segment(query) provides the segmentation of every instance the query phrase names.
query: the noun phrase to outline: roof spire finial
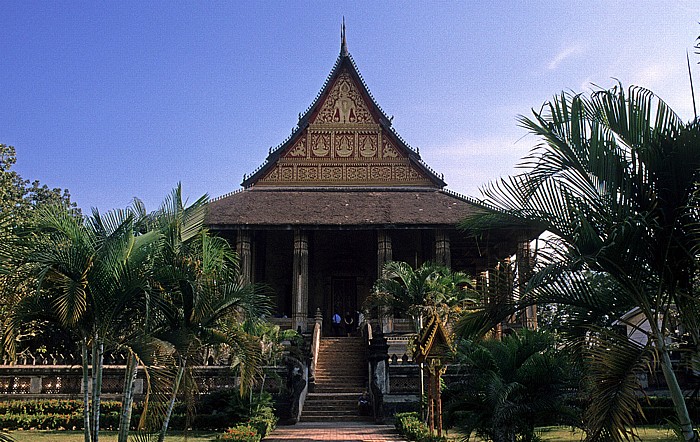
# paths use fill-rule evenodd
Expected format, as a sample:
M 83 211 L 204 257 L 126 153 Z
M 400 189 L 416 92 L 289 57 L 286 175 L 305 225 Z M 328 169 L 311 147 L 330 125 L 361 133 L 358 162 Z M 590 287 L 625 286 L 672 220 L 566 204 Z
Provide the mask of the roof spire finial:
M 341 32 L 341 56 L 348 56 L 349 54 L 347 47 L 346 38 L 345 24 L 344 15 L 343 18 Z

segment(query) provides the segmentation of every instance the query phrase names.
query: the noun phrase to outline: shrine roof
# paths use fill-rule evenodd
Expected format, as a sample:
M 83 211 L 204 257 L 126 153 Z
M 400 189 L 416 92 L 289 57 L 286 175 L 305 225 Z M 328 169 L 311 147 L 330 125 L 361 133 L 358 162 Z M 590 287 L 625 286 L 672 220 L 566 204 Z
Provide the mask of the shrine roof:
M 263 187 L 242 190 L 211 201 L 205 223 L 215 229 L 229 229 L 251 227 L 341 227 L 356 228 L 386 226 L 400 227 L 441 226 L 453 226 L 468 216 L 488 209 L 471 199 L 443 189 L 427 188 L 284 188 Z

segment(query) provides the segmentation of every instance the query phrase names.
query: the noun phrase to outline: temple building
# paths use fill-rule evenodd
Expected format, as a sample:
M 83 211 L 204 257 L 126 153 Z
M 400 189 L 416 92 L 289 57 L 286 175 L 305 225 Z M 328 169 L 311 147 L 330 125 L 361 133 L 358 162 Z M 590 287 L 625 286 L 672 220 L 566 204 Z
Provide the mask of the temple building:
M 488 209 L 474 200 L 447 190 L 442 177 L 423 162 L 418 151 L 410 147 L 394 130 L 391 120 L 374 100 L 348 51 L 343 27 L 340 53 L 326 81 L 314 102 L 302 113 L 290 137 L 270 152 L 263 164 L 249 176 L 244 176 L 241 189 L 212 201 L 207 218 L 209 228 L 234 243 L 239 253 L 243 277 L 248 281 L 265 283 L 275 291 L 278 323 L 307 332 L 318 311 L 324 317 L 324 332 L 328 334 L 332 313 L 355 312 L 369 294 L 385 262 L 395 260 L 418 266 L 427 261 L 437 262 L 466 272 L 476 278 L 495 266 L 501 259 L 516 253 L 516 234 L 503 233 L 482 238 L 468 238 L 456 228 L 457 223 L 471 214 Z

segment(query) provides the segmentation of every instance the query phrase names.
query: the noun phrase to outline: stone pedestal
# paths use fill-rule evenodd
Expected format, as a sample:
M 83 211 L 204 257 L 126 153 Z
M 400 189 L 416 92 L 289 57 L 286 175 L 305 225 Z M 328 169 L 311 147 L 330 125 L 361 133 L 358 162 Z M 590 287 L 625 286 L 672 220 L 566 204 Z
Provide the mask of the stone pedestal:
M 381 329 L 377 329 L 374 333 L 369 346 L 368 360 L 370 367 L 369 376 L 370 394 L 373 406 L 375 423 L 383 423 L 384 419 L 383 400 L 384 395 L 388 393 L 389 386 L 388 361 L 388 351 L 389 347 L 386 339 Z

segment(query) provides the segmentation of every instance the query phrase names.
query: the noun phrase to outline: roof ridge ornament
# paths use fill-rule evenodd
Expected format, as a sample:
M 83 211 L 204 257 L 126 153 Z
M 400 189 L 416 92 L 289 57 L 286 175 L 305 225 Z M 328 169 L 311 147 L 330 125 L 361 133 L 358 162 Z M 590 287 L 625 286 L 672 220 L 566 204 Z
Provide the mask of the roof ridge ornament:
M 340 55 L 343 57 L 347 57 L 349 54 L 347 47 L 346 37 L 345 22 L 344 15 L 343 18 L 341 32 L 341 48 Z

